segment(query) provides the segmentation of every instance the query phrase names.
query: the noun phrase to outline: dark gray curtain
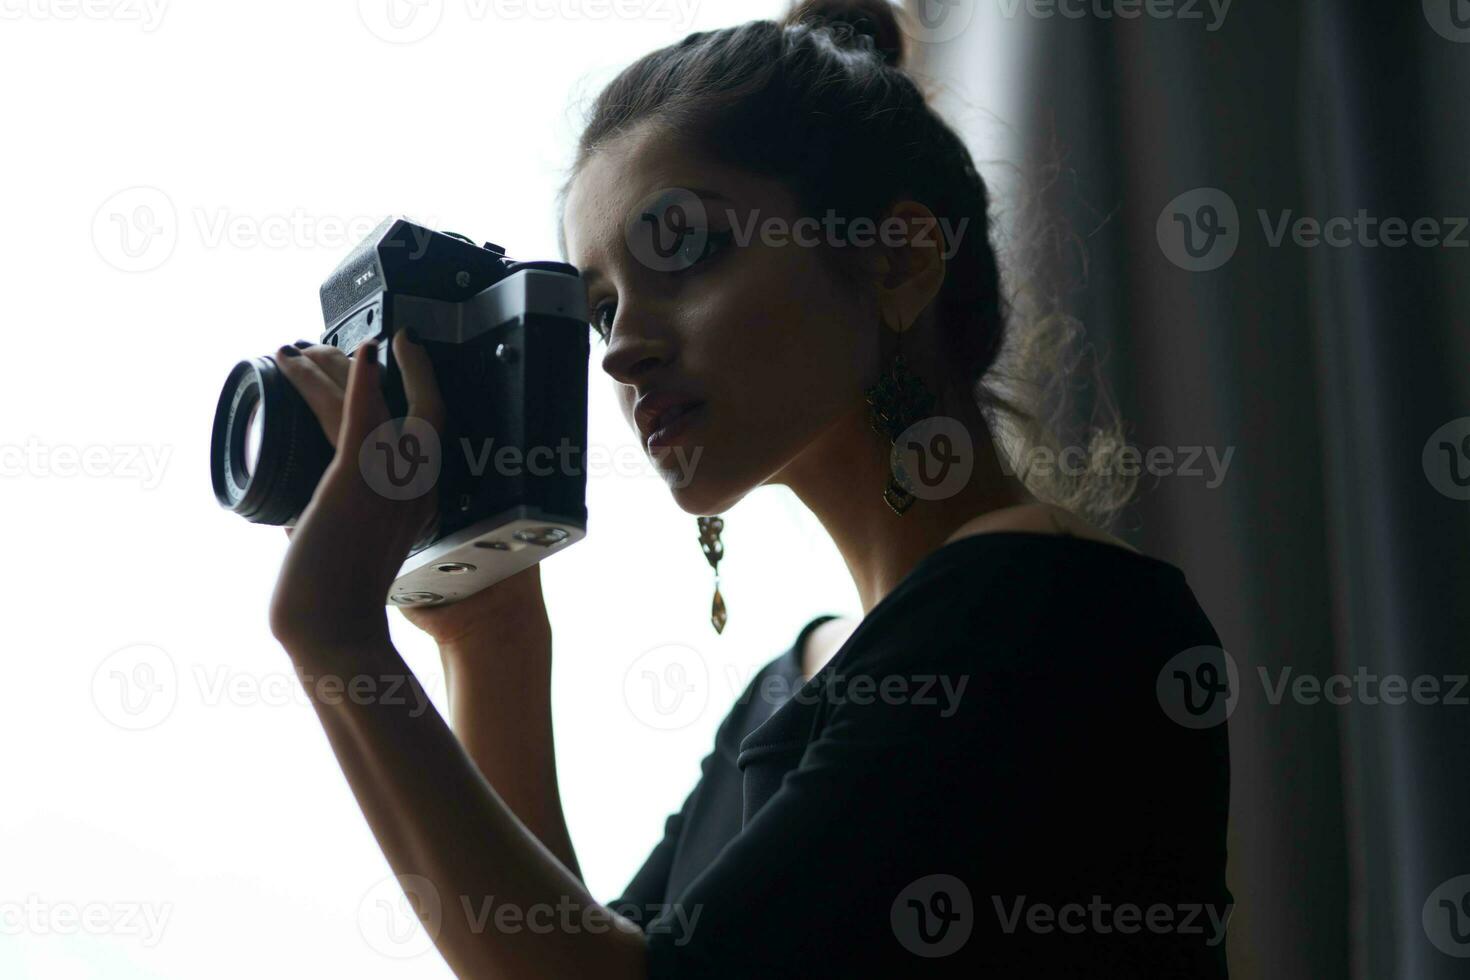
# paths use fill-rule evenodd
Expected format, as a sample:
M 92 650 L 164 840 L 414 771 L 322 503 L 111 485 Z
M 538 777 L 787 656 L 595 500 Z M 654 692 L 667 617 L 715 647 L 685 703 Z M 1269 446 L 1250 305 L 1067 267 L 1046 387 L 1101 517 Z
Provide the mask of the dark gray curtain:
M 1182 567 L 1240 668 L 1240 699 L 1229 723 L 1233 763 L 1229 882 L 1237 902 L 1228 937 L 1232 977 L 1435 979 L 1470 975 L 1470 879 L 1470 819 L 1470 691 L 1454 688 L 1470 665 L 1470 443 L 1470 131 L 1470 0 L 1236 0 L 1216 31 L 1204 19 L 1025 16 L 989 21 L 1024 45 L 1018 118 L 1023 166 L 1034 173 L 1059 159 L 1067 176 L 1053 185 L 1047 204 L 1087 241 L 1087 287 L 1074 297 L 1138 447 L 1235 449 L 1223 483 L 1182 475 L 1147 478 L 1119 530 L 1139 546 Z M 1190 272 L 1160 240 L 1159 221 L 1202 237 L 1208 199 L 1197 193 L 1165 213 L 1178 196 L 1205 187 L 1225 194 L 1238 213 L 1213 212 L 1236 227 L 1235 253 L 1215 269 Z M 1362 211 L 1377 224 L 1334 231 L 1334 244 L 1271 240 L 1282 219 L 1356 217 Z M 1273 694 L 1288 667 L 1288 680 L 1348 675 L 1347 704 Z M 918 53 L 931 75 L 958 77 L 976 38 L 964 36 Z M 1387 675 L 1436 679 L 1439 703 L 1382 704 Z M 1429 219 L 1418 244 L 1384 245 L 1387 218 Z

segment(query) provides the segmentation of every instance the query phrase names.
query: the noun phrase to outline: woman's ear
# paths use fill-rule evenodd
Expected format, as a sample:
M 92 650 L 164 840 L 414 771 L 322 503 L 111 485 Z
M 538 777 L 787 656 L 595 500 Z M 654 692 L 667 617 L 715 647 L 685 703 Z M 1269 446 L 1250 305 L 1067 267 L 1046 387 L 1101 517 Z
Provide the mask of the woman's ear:
M 874 264 L 875 286 L 880 309 L 890 329 L 902 332 L 910 328 L 938 294 L 944 280 L 946 265 L 938 221 L 928 207 L 918 201 L 904 200 L 894 205 L 878 225 L 878 258 Z

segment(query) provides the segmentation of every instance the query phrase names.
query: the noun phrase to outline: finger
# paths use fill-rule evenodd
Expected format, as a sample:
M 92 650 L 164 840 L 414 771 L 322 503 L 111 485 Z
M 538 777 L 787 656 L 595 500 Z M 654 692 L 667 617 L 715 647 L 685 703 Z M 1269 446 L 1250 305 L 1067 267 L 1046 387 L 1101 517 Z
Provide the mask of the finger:
M 345 392 L 350 364 L 349 358 L 338 348 L 332 345 L 319 344 L 302 347 L 299 342 L 296 346 L 301 349 L 302 355 L 318 366 Z
M 343 390 L 324 370 L 295 347 L 287 345 L 280 348 L 275 359 L 278 367 L 301 395 L 316 416 L 328 440 L 335 447 L 342 420 Z
M 444 405 L 434 372 L 432 362 L 425 348 L 409 338 L 407 331 L 400 330 L 392 338 L 393 350 L 403 381 L 409 415 L 422 418 L 437 430 L 442 431 L 445 414 Z
M 352 355 L 343 409 L 340 445 L 349 447 L 355 454 L 375 428 L 388 420 L 388 410 L 381 388 L 381 367 L 378 362 L 378 341 L 369 340 L 360 345 Z

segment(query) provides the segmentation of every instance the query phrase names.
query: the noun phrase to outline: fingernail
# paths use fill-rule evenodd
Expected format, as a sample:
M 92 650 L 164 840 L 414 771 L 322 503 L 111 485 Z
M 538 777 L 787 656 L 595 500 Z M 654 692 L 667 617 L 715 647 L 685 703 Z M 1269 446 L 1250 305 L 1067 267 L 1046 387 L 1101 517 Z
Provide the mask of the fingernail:
M 311 342 L 304 340 L 299 340 L 294 342 L 294 346 L 304 350 L 314 345 Z
M 417 331 L 413 328 L 406 328 L 404 331 L 409 341 L 416 344 L 420 344 L 421 340 Z
M 376 341 L 369 340 L 360 345 L 356 353 L 360 354 L 366 359 L 376 361 L 377 357 L 377 345 Z
M 300 350 L 290 345 L 283 345 L 277 352 L 286 357 L 297 357 L 302 356 Z

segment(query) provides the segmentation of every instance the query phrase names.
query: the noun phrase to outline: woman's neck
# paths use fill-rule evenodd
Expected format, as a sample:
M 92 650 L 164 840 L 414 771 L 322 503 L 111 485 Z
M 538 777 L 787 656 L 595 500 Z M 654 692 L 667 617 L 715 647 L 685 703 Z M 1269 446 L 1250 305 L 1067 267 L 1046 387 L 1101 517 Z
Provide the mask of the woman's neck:
M 820 521 L 840 551 L 857 588 L 865 614 L 880 602 L 922 558 L 946 542 L 957 530 L 981 514 L 1036 501 L 1018 480 L 1004 471 L 979 409 L 955 414 L 971 434 L 974 458 L 971 479 L 953 495 L 939 499 L 915 499 L 903 515 L 895 514 L 881 495 L 889 477 L 887 446 L 869 425 L 866 403 L 845 414 L 770 482 L 788 485 Z

